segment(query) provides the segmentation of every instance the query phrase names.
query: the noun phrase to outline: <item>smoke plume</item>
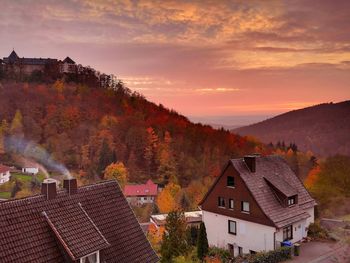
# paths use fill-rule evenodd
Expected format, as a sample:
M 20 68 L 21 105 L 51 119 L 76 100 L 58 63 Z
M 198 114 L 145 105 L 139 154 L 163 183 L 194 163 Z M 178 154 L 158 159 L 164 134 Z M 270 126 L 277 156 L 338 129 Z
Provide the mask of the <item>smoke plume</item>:
M 23 158 L 33 160 L 38 163 L 43 165 L 38 169 L 43 168 L 44 174 L 46 170 L 43 166 L 51 170 L 59 172 L 68 178 L 71 178 L 71 175 L 67 168 L 63 165 L 54 160 L 48 152 L 42 147 L 34 143 L 17 136 L 9 136 L 4 138 L 5 151 L 12 154 L 21 155 Z M 48 175 L 47 171 L 45 175 Z

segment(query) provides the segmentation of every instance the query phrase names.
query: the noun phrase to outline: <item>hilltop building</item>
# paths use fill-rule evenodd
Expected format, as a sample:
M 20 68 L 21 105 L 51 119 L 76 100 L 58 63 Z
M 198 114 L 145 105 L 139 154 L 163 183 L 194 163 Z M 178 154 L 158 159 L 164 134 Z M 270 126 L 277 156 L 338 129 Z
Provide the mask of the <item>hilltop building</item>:
M 68 57 L 62 61 L 56 59 L 48 58 L 29 58 L 19 57 L 14 49 L 8 57 L 4 57 L 2 61 L 2 65 L 5 71 L 13 72 L 19 74 L 29 75 L 36 71 L 40 72 L 44 72 L 46 70 L 54 69 L 58 69 L 60 73 L 75 73 L 77 70 L 77 65 L 72 59 Z
M 306 237 L 309 225 L 314 222 L 314 209 L 316 202 L 307 191 L 300 180 L 280 156 L 267 156 L 263 157 L 252 155 L 243 158 L 230 160 L 221 174 L 214 183 L 200 203 L 206 228 L 209 245 L 221 247 L 229 250 L 232 256 L 236 256 L 248 253 L 273 250 L 281 246 L 281 242 L 288 241 L 295 243 Z
M 78 188 L 76 179 L 66 179 L 63 183 L 63 190 L 58 190 L 56 183 L 48 180 L 42 183 L 41 194 L 20 199 L 7 201 L 0 203 L 0 226 L 1 230 L 0 247 L 0 261 L 4 263 L 17 262 L 59 263 L 63 262 L 80 263 L 107 263 L 111 262 L 130 263 L 142 262 L 149 263 L 155 263 L 159 260 L 143 232 L 116 181 L 106 181 L 95 184 L 84 186 Z

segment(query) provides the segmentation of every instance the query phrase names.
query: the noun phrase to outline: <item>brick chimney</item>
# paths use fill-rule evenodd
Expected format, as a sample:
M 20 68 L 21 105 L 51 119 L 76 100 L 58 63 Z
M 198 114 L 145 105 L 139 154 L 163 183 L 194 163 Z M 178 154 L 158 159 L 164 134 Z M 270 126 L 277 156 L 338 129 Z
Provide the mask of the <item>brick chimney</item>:
M 57 194 L 57 189 L 56 181 L 52 179 L 45 179 L 42 184 L 41 187 L 41 194 L 45 195 L 47 200 L 50 200 L 55 198 Z
M 63 188 L 66 189 L 66 190 L 69 195 L 76 194 L 77 192 L 77 180 L 74 178 L 70 178 L 68 179 L 64 179 L 63 184 Z
M 256 158 L 259 156 L 255 155 L 246 155 L 248 156 L 244 156 L 244 161 L 248 167 L 250 171 L 250 172 L 255 173 L 256 171 Z

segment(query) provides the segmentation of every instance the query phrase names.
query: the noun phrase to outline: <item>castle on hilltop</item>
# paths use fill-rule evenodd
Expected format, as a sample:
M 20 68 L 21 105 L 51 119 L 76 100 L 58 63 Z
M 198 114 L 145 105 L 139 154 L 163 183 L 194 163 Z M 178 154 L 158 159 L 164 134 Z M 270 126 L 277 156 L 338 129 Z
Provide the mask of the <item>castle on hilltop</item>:
M 68 56 L 64 60 L 60 60 L 51 58 L 29 58 L 19 57 L 15 51 L 13 50 L 8 57 L 0 58 L 0 80 L 3 79 L 33 82 L 51 82 L 60 79 L 69 82 L 73 82 L 106 88 L 116 89 L 124 84 L 118 78 L 117 80 L 116 76 L 102 73 L 88 66 L 83 66 L 77 63 Z
M 56 68 L 57 71 L 61 73 L 77 73 L 79 67 L 71 58 L 67 57 L 62 61 L 60 60 L 49 58 L 23 58 L 25 57 L 20 58 L 14 50 L 13 50 L 8 57 L 4 57 L 2 61 L 0 61 L 5 71 L 9 71 L 14 73 L 21 74 L 29 75 L 36 71 L 43 72 L 51 68 L 52 69 Z

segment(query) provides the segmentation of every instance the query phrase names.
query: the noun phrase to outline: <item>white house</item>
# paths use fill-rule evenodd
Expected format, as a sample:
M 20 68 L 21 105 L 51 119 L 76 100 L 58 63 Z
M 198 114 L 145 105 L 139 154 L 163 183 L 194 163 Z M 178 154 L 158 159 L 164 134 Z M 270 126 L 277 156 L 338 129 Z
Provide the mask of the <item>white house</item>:
M 306 237 L 309 224 L 314 221 L 314 208 L 316 204 L 299 179 L 280 156 L 269 156 L 261 157 L 257 155 L 251 155 L 243 158 L 230 160 L 199 205 L 203 211 L 203 221 L 206 227 L 209 245 L 228 249 L 233 257 L 248 253 L 273 250 L 281 246 L 281 242 L 286 241 L 297 242 Z
M 10 179 L 10 167 L 5 166 L 0 164 L 0 184 L 2 184 L 8 182 Z
M 26 167 L 22 168 L 22 173 L 25 173 L 35 175 L 39 172 L 39 169 L 36 167 Z

